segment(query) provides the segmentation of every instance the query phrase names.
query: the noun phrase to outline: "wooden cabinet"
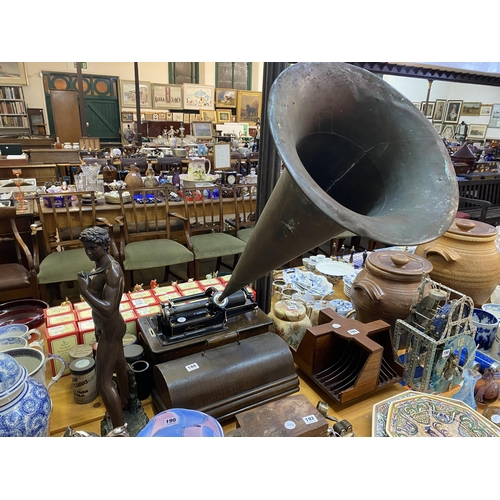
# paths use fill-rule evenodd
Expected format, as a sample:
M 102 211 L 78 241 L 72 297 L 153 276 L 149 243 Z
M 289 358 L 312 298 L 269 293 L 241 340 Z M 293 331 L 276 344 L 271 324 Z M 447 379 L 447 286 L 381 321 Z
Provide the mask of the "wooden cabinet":
M 23 88 L 20 86 L 0 86 L 0 134 L 5 135 L 10 134 L 14 135 L 29 132 L 29 124 L 27 110 L 24 98 Z
M 46 125 L 44 117 L 43 109 L 35 108 L 28 108 L 27 113 L 28 111 L 28 116 L 31 134 L 35 136 L 46 136 Z

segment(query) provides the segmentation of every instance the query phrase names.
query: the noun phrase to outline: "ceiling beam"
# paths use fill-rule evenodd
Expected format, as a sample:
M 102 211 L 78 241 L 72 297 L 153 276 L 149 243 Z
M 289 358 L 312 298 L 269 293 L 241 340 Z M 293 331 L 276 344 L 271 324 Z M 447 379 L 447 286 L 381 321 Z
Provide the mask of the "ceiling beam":
M 387 75 L 402 76 L 427 79 L 428 80 L 437 80 L 460 83 L 488 85 L 491 86 L 500 86 L 500 77 L 496 76 L 457 71 L 407 65 L 385 62 L 350 62 L 349 64 L 362 68 L 374 73 Z

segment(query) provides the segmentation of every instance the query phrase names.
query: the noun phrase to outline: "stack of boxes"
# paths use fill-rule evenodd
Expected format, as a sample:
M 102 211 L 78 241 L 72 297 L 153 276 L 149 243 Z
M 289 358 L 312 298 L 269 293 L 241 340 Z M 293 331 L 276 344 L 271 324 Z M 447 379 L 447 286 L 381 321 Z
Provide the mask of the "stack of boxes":
M 47 343 L 49 352 L 61 356 L 68 365 L 63 374 L 68 376 L 70 359 L 69 352 L 75 345 L 86 344 L 93 345 L 96 341 L 94 323 L 92 319 L 92 311 L 90 306 L 86 301 L 73 304 L 69 303 L 64 305 L 48 308 L 44 310 Z M 155 315 L 161 311 L 161 303 L 178 298 L 187 297 L 204 292 L 210 286 L 222 291 L 230 277 L 214 278 L 159 287 L 147 290 L 136 291 L 123 294 L 120 304 L 120 311 L 127 325 L 126 335 L 133 335 L 137 339 L 137 319 L 141 317 Z M 59 370 L 59 361 L 52 360 L 52 369 L 54 377 Z

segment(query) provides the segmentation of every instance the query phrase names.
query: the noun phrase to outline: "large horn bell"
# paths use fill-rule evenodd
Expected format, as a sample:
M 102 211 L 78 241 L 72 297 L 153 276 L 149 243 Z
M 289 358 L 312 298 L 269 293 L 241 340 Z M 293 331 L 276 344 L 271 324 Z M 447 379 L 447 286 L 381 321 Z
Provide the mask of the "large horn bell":
M 458 204 L 458 187 L 452 162 L 442 140 L 428 120 L 413 104 L 380 78 L 366 71 L 344 63 L 297 63 L 282 72 L 271 87 L 268 109 L 270 127 L 276 146 L 286 168 L 281 175 L 260 217 L 225 290 L 222 298 L 261 277 L 283 264 L 336 236 L 346 229 L 367 238 L 393 245 L 412 245 L 431 241 L 442 235 L 453 222 Z

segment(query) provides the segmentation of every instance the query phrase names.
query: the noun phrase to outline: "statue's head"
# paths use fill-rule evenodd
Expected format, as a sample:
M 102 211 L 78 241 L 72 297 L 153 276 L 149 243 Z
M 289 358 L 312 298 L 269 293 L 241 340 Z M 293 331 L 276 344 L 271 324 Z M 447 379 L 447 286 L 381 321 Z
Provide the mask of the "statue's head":
M 105 250 L 108 254 L 110 246 L 110 238 L 107 230 L 101 227 L 95 226 L 82 230 L 79 237 L 80 241 L 85 242 L 90 242 L 98 244 L 104 247 Z

